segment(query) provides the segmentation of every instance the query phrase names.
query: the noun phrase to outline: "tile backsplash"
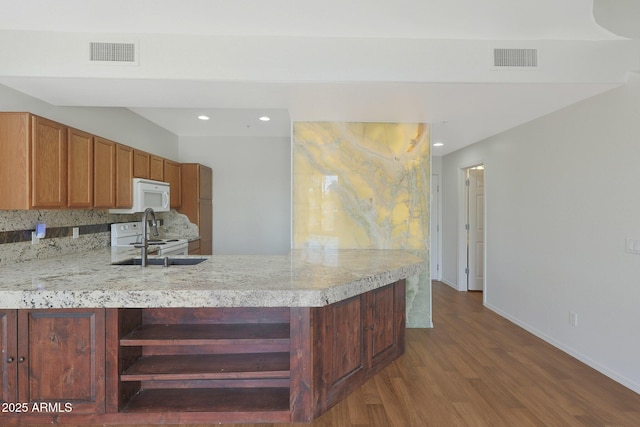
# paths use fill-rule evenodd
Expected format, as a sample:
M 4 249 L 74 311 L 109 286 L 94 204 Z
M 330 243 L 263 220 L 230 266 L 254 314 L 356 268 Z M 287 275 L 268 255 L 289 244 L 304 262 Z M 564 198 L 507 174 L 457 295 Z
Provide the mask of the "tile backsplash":
M 10 264 L 38 258 L 48 258 L 71 253 L 79 253 L 94 249 L 110 246 L 110 224 L 116 222 L 140 221 L 142 214 L 121 215 L 110 214 L 105 210 L 19 210 L 7 211 L 0 211 L 0 267 L 4 267 Z M 163 221 L 162 233 L 187 237 L 198 236 L 198 227 L 190 222 L 186 216 L 173 210 L 169 212 L 156 214 L 158 219 Z M 31 233 L 39 222 L 46 224 L 46 236 L 35 244 L 31 244 Z M 80 227 L 80 236 L 76 239 L 72 238 L 72 227 Z

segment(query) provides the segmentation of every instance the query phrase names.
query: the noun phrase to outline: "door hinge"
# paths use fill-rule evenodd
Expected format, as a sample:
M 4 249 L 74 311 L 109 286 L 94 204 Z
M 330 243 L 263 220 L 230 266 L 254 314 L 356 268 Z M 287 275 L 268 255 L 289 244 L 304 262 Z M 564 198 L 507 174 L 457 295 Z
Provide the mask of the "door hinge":
M 465 274 L 468 275 L 469 273 L 469 269 L 467 268 L 465 268 Z
M 470 186 L 470 180 L 468 179 L 465 180 L 465 185 L 468 186 Z
M 465 224 L 465 230 L 469 231 L 470 229 L 470 224 Z

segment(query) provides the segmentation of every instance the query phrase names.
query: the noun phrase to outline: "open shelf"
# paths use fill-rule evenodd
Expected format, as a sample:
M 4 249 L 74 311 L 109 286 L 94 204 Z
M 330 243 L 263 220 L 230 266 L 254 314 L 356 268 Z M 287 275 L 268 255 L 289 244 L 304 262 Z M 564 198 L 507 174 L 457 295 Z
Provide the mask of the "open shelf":
M 206 309 L 174 308 L 170 309 L 129 309 L 120 311 L 119 354 L 119 380 L 121 395 L 117 410 L 122 413 L 139 414 L 156 413 L 175 416 L 178 422 L 187 414 L 194 420 L 208 419 L 208 414 L 217 413 L 216 419 L 234 421 L 243 420 L 290 421 L 291 370 L 290 325 L 288 309 L 268 309 L 242 308 Z
M 289 378 L 289 369 L 290 357 L 289 353 L 250 353 L 246 354 L 213 354 L 191 355 L 169 355 L 141 357 L 121 375 L 121 381 L 143 381 L 196 380 L 251 379 Z
M 271 324 L 152 324 L 142 325 L 120 339 L 120 346 L 146 346 L 205 345 L 214 343 L 220 345 L 248 344 L 255 345 L 263 345 L 267 344 L 278 345 L 289 345 L 289 324 L 275 323 Z
M 289 411 L 289 388 L 206 388 L 174 389 L 154 389 L 142 390 L 128 402 L 122 412 L 158 412 L 162 413 L 187 412 L 266 412 Z

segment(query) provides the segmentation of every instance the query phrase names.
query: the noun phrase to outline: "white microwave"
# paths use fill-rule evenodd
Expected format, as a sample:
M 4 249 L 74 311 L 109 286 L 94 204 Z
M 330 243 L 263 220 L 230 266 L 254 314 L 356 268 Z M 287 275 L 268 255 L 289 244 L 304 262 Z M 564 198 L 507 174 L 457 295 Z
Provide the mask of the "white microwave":
M 118 213 L 123 214 L 143 212 L 148 208 L 152 208 L 156 212 L 164 212 L 170 210 L 170 187 L 169 183 L 139 178 L 134 178 L 132 184 L 133 204 L 131 208 L 117 209 L 110 209 L 109 213 Z

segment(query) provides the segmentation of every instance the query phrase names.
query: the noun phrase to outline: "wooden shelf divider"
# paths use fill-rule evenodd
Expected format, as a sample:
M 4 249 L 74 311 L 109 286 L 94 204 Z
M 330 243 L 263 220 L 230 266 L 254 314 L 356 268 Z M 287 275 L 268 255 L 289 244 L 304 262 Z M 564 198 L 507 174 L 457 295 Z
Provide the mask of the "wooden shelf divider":
M 151 324 L 143 325 L 120 339 L 120 346 L 147 346 L 152 345 L 156 346 L 169 345 L 204 345 L 214 343 L 221 345 L 246 344 L 261 345 L 259 344 L 289 345 L 289 324 L 279 324 Z
M 139 359 L 121 375 L 121 381 L 180 380 L 242 379 L 289 378 L 289 364 L 290 358 L 289 353 L 252 353 L 250 354 L 213 354 L 189 355 L 146 356 Z

